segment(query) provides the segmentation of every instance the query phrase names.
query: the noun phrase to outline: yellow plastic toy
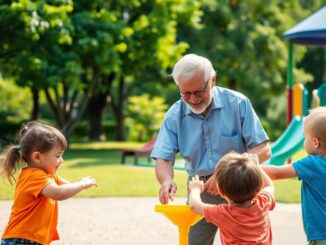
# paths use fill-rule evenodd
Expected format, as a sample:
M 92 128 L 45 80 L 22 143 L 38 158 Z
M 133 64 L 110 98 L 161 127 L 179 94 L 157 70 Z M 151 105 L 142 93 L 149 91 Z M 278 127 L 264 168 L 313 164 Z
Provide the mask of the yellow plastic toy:
M 167 217 L 171 222 L 178 226 L 179 234 L 179 244 L 182 245 L 188 245 L 188 235 L 190 227 L 191 226 L 195 224 L 201 219 L 203 218 L 203 217 L 195 213 L 191 210 L 190 206 L 186 205 L 180 205 L 156 205 L 155 207 L 155 211 L 161 213 Z

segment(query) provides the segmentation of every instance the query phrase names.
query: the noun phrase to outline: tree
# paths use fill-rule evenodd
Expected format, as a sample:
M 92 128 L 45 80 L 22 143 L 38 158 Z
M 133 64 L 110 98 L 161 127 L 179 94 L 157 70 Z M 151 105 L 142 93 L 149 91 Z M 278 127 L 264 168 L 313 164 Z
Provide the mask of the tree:
M 65 62 L 59 62 L 59 57 L 63 55 L 60 46 L 71 42 L 68 29 L 68 23 L 67 14 L 73 9 L 70 1 L 61 0 L 63 1 L 56 1 L 51 4 L 44 1 L 4 1 L 0 6 L 1 15 L 0 19 L 2 36 L 0 43 L 0 69 L 4 77 L 10 77 L 14 79 L 19 86 L 31 88 L 34 103 L 32 119 L 37 119 L 39 106 L 39 91 L 58 87 L 58 83 L 60 75 L 71 76 L 61 67 L 65 65 Z M 64 126 L 58 122 L 58 126 Z
M 65 134 L 69 135 L 84 112 L 88 104 L 95 117 L 100 117 L 109 95 L 111 103 L 117 122 L 118 132 L 118 139 L 124 139 L 124 102 L 131 92 L 133 83 L 141 78 L 143 73 L 151 67 L 160 70 L 170 67 L 187 47 L 186 43 L 176 42 L 176 27 L 178 22 L 196 24 L 200 13 L 198 3 L 189 0 L 159 1 L 106 1 L 102 0 L 73 2 L 68 0 L 49 1 L 37 1 L 21 0 L 14 3 L 10 1 L 1 4 L 2 18 L 1 32 L 6 38 L 0 41 L 0 56 L 1 72 L 7 77 L 13 77 L 19 85 L 30 87 L 34 94 L 35 104 L 37 100 L 37 95 L 40 90 L 45 93 L 48 102 L 54 113 L 58 126 L 64 129 Z M 10 28 L 10 22 L 14 23 L 15 29 Z M 102 120 L 94 120 L 97 124 Z
M 114 41 L 113 27 L 115 18 L 112 14 L 94 9 L 84 11 L 80 9 L 79 5 L 74 6 L 70 0 L 63 0 L 50 3 L 46 1 L 19 1 L 15 3 L 8 2 L 0 5 L 4 13 L 1 17 L 2 28 L 5 38 L 1 40 L 0 59 L 1 71 L 5 77 L 13 77 L 20 86 L 29 86 L 33 92 L 35 104 L 34 108 L 38 108 L 37 101 L 39 91 L 44 92 L 48 102 L 54 113 L 58 126 L 63 129 L 65 134 L 69 135 L 85 110 L 88 101 L 100 77 L 104 74 L 108 74 L 111 67 L 116 67 L 114 57 L 110 55 L 113 49 Z M 10 22 L 14 23 L 15 31 L 11 28 Z
M 118 36 L 119 38 L 117 46 L 120 52 L 119 68 L 111 73 L 106 77 L 107 84 L 103 92 L 94 94 L 94 101 L 103 101 L 99 106 L 104 107 L 108 96 L 110 99 L 110 104 L 116 120 L 117 130 L 117 140 L 125 140 L 125 130 L 124 123 L 126 103 L 127 99 L 139 85 L 144 86 L 152 81 L 150 80 L 144 80 L 144 74 L 154 71 L 157 77 L 156 81 L 160 80 L 165 69 L 172 66 L 188 46 L 185 42 L 176 42 L 176 30 L 178 23 L 182 23 L 190 25 L 196 26 L 201 12 L 199 11 L 200 3 L 188 0 L 184 1 L 164 1 L 114 1 L 105 5 L 105 9 L 114 13 L 117 19 L 122 23 L 122 27 Z
M 287 55 L 287 44 L 282 37 L 283 33 L 304 17 L 309 15 L 312 12 L 322 6 L 321 1 L 295 1 L 297 0 L 285 1 L 278 0 L 272 1 L 249 1 L 227 0 L 218 1 L 206 0 L 203 10 L 204 12 L 202 23 L 204 27 L 199 31 L 192 29 L 181 27 L 179 35 L 181 41 L 185 41 L 191 44 L 189 51 L 201 54 L 210 58 L 217 70 L 217 84 L 244 92 L 252 101 L 260 115 L 266 115 L 268 104 L 271 98 L 284 92 L 286 87 Z M 313 79 L 302 70 L 296 69 L 295 74 L 301 83 Z M 296 59 L 299 60 L 304 56 L 305 48 L 300 46 L 297 51 Z

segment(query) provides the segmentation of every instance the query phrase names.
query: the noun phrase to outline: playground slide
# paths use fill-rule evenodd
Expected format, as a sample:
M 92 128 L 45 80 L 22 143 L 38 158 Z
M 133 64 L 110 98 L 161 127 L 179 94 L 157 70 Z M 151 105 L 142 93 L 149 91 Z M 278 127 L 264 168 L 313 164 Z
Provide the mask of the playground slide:
M 269 164 L 280 166 L 287 162 L 285 161 L 292 156 L 298 151 L 303 148 L 304 141 L 303 122 L 303 118 L 298 116 L 292 119 L 290 124 L 281 136 L 273 143 L 272 147 L 272 158 L 262 164 L 267 165 Z

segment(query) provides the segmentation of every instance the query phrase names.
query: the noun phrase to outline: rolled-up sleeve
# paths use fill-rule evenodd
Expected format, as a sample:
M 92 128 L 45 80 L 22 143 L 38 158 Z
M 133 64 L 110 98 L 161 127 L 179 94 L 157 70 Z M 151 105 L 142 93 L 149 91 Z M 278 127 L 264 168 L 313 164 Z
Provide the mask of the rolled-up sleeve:
M 242 100 L 240 105 L 240 109 L 242 128 L 242 136 L 248 148 L 250 149 L 264 142 L 269 140 L 269 139 L 263 127 L 248 98 L 247 98 L 243 100 Z
M 178 152 L 178 137 L 175 129 L 176 127 L 174 119 L 173 121 L 174 108 L 171 108 L 167 113 L 164 119 L 163 123 L 161 127 L 156 141 L 153 149 L 151 153 L 151 157 L 154 159 L 175 160 L 175 156 Z

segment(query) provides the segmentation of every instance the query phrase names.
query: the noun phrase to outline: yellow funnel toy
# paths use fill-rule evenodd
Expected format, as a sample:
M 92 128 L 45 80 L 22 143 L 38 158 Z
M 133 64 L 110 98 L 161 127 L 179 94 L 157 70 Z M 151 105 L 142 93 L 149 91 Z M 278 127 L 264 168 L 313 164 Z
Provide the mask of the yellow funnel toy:
M 155 207 L 155 211 L 161 213 L 167 217 L 171 222 L 178 226 L 179 234 L 179 244 L 182 245 L 188 245 L 188 234 L 190 227 L 191 226 L 195 224 L 201 219 L 203 218 L 203 217 L 195 213 L 191 210 L 190 206 L 186 205 L 156 205 Z

